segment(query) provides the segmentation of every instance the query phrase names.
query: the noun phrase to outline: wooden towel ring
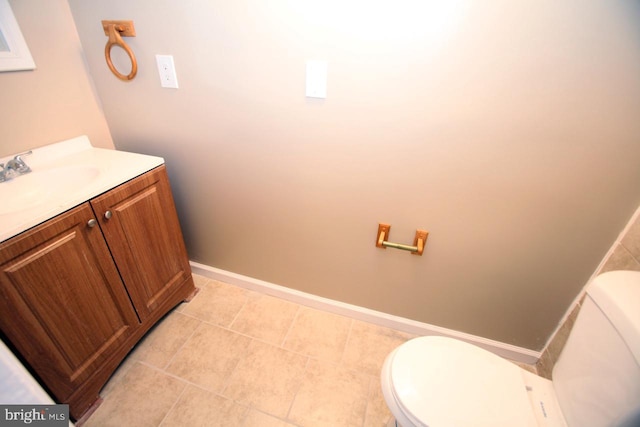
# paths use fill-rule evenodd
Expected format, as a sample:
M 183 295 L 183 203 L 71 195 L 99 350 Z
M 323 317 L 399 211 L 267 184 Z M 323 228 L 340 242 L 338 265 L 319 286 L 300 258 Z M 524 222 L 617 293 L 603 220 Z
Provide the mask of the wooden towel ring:
M 108 67 L 116 77 L 124 81 L 132 80 L 137 75 L 137 62 L 134 54 L 130 47 L 126 44 L 122 38 L 122 36 L 135 36 L 135 30 L 133 26 L 133 21 L 102 21 L 104 31 L 108 38 L 105 48 L 105 56 Z M 131 61 L 131 72 L 127 75 L 120 73 L 113 64 L 111 58 L 111 50 L 114 45 L 120 46 L 128 55 Z

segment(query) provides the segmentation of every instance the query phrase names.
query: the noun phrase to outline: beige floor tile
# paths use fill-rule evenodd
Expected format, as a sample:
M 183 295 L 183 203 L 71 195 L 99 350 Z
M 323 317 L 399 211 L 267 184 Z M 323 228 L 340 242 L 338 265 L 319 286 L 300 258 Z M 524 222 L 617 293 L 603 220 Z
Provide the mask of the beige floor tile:
M 370 385 L 366 414 L 365 418 L 364 427 L 380 427 L 387 426 L 389 421 L 393 418 L 393 416 L 388 408 L 383 395 L 381 387 L 381 383 L 379 377 L 372 377 Z
M 162 372 L 137 362 L 128 371 L 96 411 L 83 426 L 88 427 L 116 427 L 129 426 L 146 427 L 157 427 L 169 411 L 185 387 L 185 383 Z
M 194 427 L 241 426 L 248 410 L 248 408 L 216 394 L 194 386 L 188 385 L 178 401 L 163 421 L 160 427 Z
M 302 354 L 334 363 L 338 363 L 341 360 L 345 347 L 352 319 L 346 317 L 305 307 L 301 307 L 285 340 L 283 347 Z
M 222 390 L 231 373 L 245 353 L 250 338 L 241 335 L 213 325 L 202 323 L 185 344 L 178 352 L 165 370 L 179 377 L 199 385 L 209 390 L 217 392 Z
M 226 327 L 230 325 L 252 292 L 248 290 L 227 284 L 215 281 L 207 281 L 200 287 L 200 291 L 191 302 L 182 304 L 179 311 L 185 314 L 193 316 L 201 320 Z
M 100 392 L 100 396 L 104 398 L 109 395 L 111 391 L 117 388 L 120 381 L 124 378 L 126 374 L 138 361 L 129 355 L 124 359 L 112 375 L 108 381 L 104 386 Z
M 277 345 L 281 345 L 286 335 L 289 330 L 300 305 L 266 295 L 256 294 L 249 298 L 232 324 L 230 329 L 243 333 L 257 339 Z
M 162 320 L 131 353 L 101 392 L 104 402 L 87 421 L 85 426 L 142 426 L 157 427 L 216 425 L 275 427 L 336 426 L 381 426 L 391 417 L 380 391 L 379 371 L 387 354 L 411 336 L 399 332 L 302 306 L 194 275 L 195 282 L 201 291 L 191 303 L 183 304 Z
M 241 360 L 231 376 L 227 386 L 222 395 L 233 399 L 242 404 L 246 404 L 278 417 L 285 417 L 301 382 L 307 361 L 306 357 L 282 349 L 259 341 L 253 340 L 250 344 L 245 356 Z
M 244 422 L 243 427 L 296 427 L 292 424 L 290 424 L 282 420 L 261 412 L 251 409 L 247 417 Z
M 372 377 L 325 362 L 311 359 L 306 371 L 303 384 L 296 396 L 288 418 L 295 423 L 306 427 L 319 426 L 333 427 L 338 426 L 363 426 L 367 405 L 369 386 Z
M 198 287 L 198 288 L 202 286 L 206 283 L 212 280 L 204 276 L 196 274 L 192 274 L 192 278 L 193 276 L 195 286 Z
M 196 296 L 202 288 L 206 286 L 206 283 L 213 281 L 212 279 L 207 278 L 207 277 L 196 274 L 192 274 L 193 280 L 194 280 L 194 284 L 197 289 L 197 291 Z M 173 310 L 180 312 L 181 312 L 188 306 L 189 302 L 182 302 Z
M 363 372 L 373 376 L 379 376 L 385 359 L 391 351 L 414 336 L 391 329 L 360 321 L 354 320 L 346 347 L 343 359 L 343 364 L 349 368 Z
M 130 357 L 160 368 L 164 368 L 176 353 L 184 344 L 201 322 L 202 321 L 175 311 L 168 315 L 152 329 L 136 347 Z

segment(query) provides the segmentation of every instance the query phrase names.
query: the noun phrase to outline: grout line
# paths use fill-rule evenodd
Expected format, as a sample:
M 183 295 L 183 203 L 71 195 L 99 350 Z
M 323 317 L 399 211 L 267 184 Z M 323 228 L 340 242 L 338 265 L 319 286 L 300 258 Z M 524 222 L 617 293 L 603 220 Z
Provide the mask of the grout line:
M 247 425 L 247 421 L 251 412 L 252 408 L 251 404 L 246 404 L 235 401 L 237 400 L 228 399 L 235 403 L 236 404 L 244 407 L 244 413 L 241 419 L 241 423 L 240 423 L 239 427 L 243 427 Z
M 247 294 L 244 301 L 242 305 L 233 318 L 227 327 L 231 330 L 235 322 L 238 318 L 246 306 L 248 304 L 251 297 L 249 294 Z M 251 293 L 255 293 L 256 292 L 250 291 Z
M 368 384 L 366 400 L 363 420 L 362 427 L 366 427 L 367 419 L 369 408 L 372 403 L 373 399 L 373 392 L 374 382 L 373 377 L 369 377 L 369 384 Z
M 294 394 L 288 409 L 286 413 L 286 419 L 292 421 L 290 417 L 291 413 L 291 411 L 296 400 L 299 392 L 305 382 L 304 380 L 306 376 L 310 364 L 311 358 L 310 356 L 306 356 L 307 358 L 304 369 L 303 369 L 298 387 Z
M 232 399 L 224 394 L 231 382 L 233 375 L 236 371 L 241 362 L 249 355 L 248 350 L 252 343 L 255 339 L 251 338 L 243 349 L 243 354 L 239 356 L 236 363 L 230 371 L 228 375 L 223 383 L 223 386 L 220 391 L 220 395 L 229 399 Z
M 196 385 L 196 384 L 184 378 L 180 377 L 161 368 L 159 368 L 147 362 L 139 360 L 136 361 L 136 362 L 146 367 L 162 373 L 168 376 L 169 377 L 176 379 L 183 383 L 192 385 Z
M 345 342 L 340 359 L 339 360 L 338 364 L 340 367 L 344 367 L 344 360 L 347 349 L 348 346 L 350 341 L 354 323 L 354 319 L 350 319 L 350 323 Z
M 223 395 L 219 392 L 213 389 L 208 388 L 201 384 L 195 383 L 187 379 L 152 365 L 146 362 L 142 361 L 136 361 L 144 366 L 157 371 L 169 377 L 177 380 L 189 386 L 195 387 L 206 392 L 211 393 L 220 397 L 234 402 L 240 404 L 240 403 Z
M 178 397 L 174 404 L 158 426 L 161 427 L 167 416 L 175 406 L 179 400 L 181 396 L 185 393 L 188 386 L 196 388 L 206 393 L 210 393 L 212 395 L 217 396 L 223 399 L 234 403 L 245 408 L 245 414 L 243 420 L 243 424 L 248 416 L 251 405 L 238 401 L 227 396 L 223 395 L 221 391 L 217 391 L 206 387 L 201 384 L 195 383 L 184 378 L 171 373 L 142 361 L 136 361 L 136 362 L 176 380 L 185 384 L 185 387 Z M 265 414 L 275 417 L 273 414 L 269 414 L 265 412 Z
M 169 415 L 174 409 L 177 405 L 177 404 L 186 391 L 187 387 L 187 384 L 185 384 L 183 390 L 179 394 L 172 405 L 158 425 L 158 427 L 162 427 L 162 426 Z
M 296 323 L 302 309 L 302 306 L 299 304 L 297 304 L 298 307 L 294 316 L 294 317 L 291 322 L 287 331 L 280 344 L 280 347 L 284 349 L 285 348 L 285 344 L 293 328 Z
M 223 325 L 218 324 L 207 321 L 194 317 L 202 323 L 212 327 L 216 327 L 221 329 L 247 338 L 250 340 L 258 342 L 262 344 L 270 346 L 293 354 L 298 355 L 303 357 L 316 359 L 323 362 L 329 363 L 336 364 L 336 363 L 314 356 L 287 348 L 286 348 L 281 345 L 261 339 L 254 337 L 243 332 L 237 331 Z
M 253 341 L 276 348 L 280 350 L 312 360 L 316 360 L 322 363 L 325 363 L 333 365 L 337 367 L 341 367 L 340 361 L 336 362 L 314 355 L 309 354 L 284 347 L 275 343 L 256 338 L 245 333 L 233 330 L 218 324 L 212 323 L 206 321 L 202 321 L 202 323 L 228 331 L 239 335 L 247 338 Z M 349 367 L 344 367 L 344 368 L 354 372 L 358 372 L 357 370 Z
M 192 316 L 189 316 L 201 322 L 197 325 L 191 333 L 169 359 L 162 368 L 159 368 L 164 371 L 171 365 L 175 358 L 181 351 L 195 334 L 198 330 L 202 327 L 203 321 Z

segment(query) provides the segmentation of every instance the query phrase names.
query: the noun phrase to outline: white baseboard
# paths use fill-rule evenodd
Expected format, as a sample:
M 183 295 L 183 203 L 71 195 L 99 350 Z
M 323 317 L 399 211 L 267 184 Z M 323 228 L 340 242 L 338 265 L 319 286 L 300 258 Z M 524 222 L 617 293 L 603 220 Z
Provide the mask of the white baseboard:
M 193 273 L 254 291 L 280 298 L 306 306 L 345 316 L 412 334 L 424 336 L 430 335 L 447 336 L 471 343 L 494 353 L 500 356 L 516 362 L 533 365 L 537 362 L 542 354 L 539 352 L 453 330 L 432 325 L 341 302 L 303 292 L 257 279 L 198 263 L 190 260 Z

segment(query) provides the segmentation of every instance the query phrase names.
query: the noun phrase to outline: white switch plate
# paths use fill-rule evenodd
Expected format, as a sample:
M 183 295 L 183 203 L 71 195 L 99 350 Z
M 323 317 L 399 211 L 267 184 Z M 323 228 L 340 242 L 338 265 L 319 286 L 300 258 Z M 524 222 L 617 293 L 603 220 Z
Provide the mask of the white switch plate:
M 177 78 L 174 63 L 172 55 L 156 55 L 156 60 L 161 83 L 161 86 L 167 88 L 178 88 Z
M 328 65 L 327 61 L 321 60 L 308 60 L 306 63 L 306 96 L 316 98 L 326 98 L 327 86 L 327 75 Z

